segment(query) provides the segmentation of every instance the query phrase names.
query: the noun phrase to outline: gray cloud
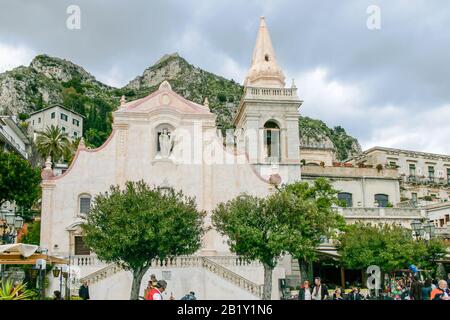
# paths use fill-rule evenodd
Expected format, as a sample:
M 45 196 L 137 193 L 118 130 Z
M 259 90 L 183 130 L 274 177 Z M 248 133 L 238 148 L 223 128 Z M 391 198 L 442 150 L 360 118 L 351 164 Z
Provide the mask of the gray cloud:
M 250 63 L 259 16 L 266 15 L 279 61 L 288 76 L 297 78 L 297 84 L 305 100 L 301 113 L 321 118 L 331 125 L 341 125 L 362 141 L 364 147 L 377 144 L 450 153 L 450 138 L 435 136 L 435 125 L 444 126 L 440 132 L 447 132 L 448 121 L 435 122 L 430 116 L 450 104 L 449 80 L 450 76 L 450 32 L 450 6 L 446 0 L 424 1 L 355 0 L 341 1 L 310 0 L 296 1 L 279 0 L 275 1 L 199 0 L 177 1 L 172 0 L 156 1 L 57 0 L 41 2 L 2 0 L 0 14 L 0 43 L 11 45 L 25 45 L 38 53 L 44 53 L 68 59 L 82 66 L 101 80 L 110 79 L 116 83 L 125 84 L 164 54 L 177 51 L 190 62 L 205 69 L 241 81 Z M 433 126 L 433 130 L 423 130 L 426 140 L 389 139 L 379 133 L 382 127 L 393 135 L 405 135 L 405 130 L 415 131 L 407 123 L 424 128 Z M 82 29 L 74 31 L 66 28 L 66 7 L 71 4 L 80 5 L 82 14 Z M 367 6 L 377 4 L 381 9 L 381 30 L 370 31 L 366 28 Z M 322 96 L 311 91 L 323 90 Z M 326 71 L 320 77 L 318 70 Z

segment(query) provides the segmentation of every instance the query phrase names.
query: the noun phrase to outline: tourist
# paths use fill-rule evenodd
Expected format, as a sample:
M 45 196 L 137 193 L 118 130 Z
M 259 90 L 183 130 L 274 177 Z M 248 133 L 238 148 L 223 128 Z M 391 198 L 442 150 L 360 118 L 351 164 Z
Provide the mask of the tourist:
M 309 280 L 305 280 L 299 291 L 299 295 L 298 298 L 300 300 L 312 300 L 312 292 Z
M 421 290 L 422 292 L 422 300 L 430 300 L 431 293 L 433 289 L 432 286 L 432 280 L 431 278 L 427 278 L 424 283 Z
M 148 293 L 149 293 L 151 289 L 155 288 L 157 283 L 157 279 L 155 274 L 152 274 L 149 281 L 148 282 L 146 289 L 144 291 L 144 297 L 146 297 Z
M 83 281 L 82 284 L 79 289 L 79 297 L 83 300 L 88 300 L 90 299 L 89 290 L 89 285 L 88 287 L 87 281 Z
M 447 278 L 447 284 L 449 284 L 450 282 L 450 273 L 448 273 Z
M 411 284 L 410 291 L 410 295 L 413 300 L 422 300 L 422 289 L 423 285 L 419 279 L 418 275 L 414 276 L 413 282 Z
M 188 294 L 187 294 L 182 298 L 180 299 L 183 300 L 197 300 L 197 299 L 194 292 L 192 291 Z
M 447 281 L 443 280 L 441 280 L 438 282 L 438 286 L 437 288 L 432 290 L 430 298 L 432 300 L 450 300 L 450 290 L 449 292 Z
M 159 280 L 158 282 L 157 280 L 156 286 L 150 290 L 147 294 L 145 298 L 145 300 L 163 300 L 163 298 L 162 293 L 166 290 L 167 286 L 167 282 L 164 280 Z
M 54 294 L 53 300 L 63 300 L 62 295 L 61 297 L 61 292 L 59 290 L 55 290 L 53 294 Z
M 335 290 L 335 291 L 333 295 L 333 300 L 344 300 L 343 296 L 342 295 L 342 289 L 338 287 Z
M 360 288 L 353 288 L 348 296 L 348 300 L 363 300 L 364 297 L 362 296 L 360 292 Z
M 312 291 L 312 300 L 327 300 L 328 298 L 328 290 L 326 286 L 326 285 L 321 283 L 321 279 L 320 277 L 316 277 L 314 283 L 315 281 L 315 285 Z

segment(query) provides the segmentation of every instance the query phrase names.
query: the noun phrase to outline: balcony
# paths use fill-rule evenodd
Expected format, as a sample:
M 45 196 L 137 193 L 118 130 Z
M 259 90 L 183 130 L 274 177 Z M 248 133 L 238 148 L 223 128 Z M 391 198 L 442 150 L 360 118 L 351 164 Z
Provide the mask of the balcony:
M 404 177 L 406 178 L 403 180 L 407 183 L 415 184 L 439 186 L 450 186 L 450 180 L 446 179 L 442 177 L 441 178 L 433 177 L 429 177 L 413 175 L 412 175 Z
M 0 125 L 0 139 L 5 141 L 6 144 L 10 146 L 17 152 L 26 159 L 28 159 L 28 155 L 26 151 L 22 148 L 20 144 L 18 144 L 12 136 Z
M 315 176 L 336 177 L 340 177 L 369 178 L 367 177 L 381 178 L 398 179 L 398 174 L 397 169 L 387 169 L 379 170 L 375 168 L 371 168 L 349 167 L 346 166 L 342 167 L 332 166 L 334 167 L 326 166 L 313 166 L 303 165 L 301 171 L 303 176 Z

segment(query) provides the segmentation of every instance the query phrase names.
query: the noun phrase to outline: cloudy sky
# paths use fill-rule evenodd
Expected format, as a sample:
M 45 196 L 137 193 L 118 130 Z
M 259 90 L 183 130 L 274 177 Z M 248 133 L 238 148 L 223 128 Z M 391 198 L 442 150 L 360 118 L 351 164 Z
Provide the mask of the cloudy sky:
M 36 54 L 44 53 L 70 60 L 82 66 L 100 80 L 114 86 L 123 86 L 165 54 L 177 52 L 194 65 L 242 83 L 250 63 L 260 15 L 266 18 L 278 59 L 288 79 L 294 78 L 304 103 L 300 110 L 303 115 L 321 119 L 331 126 L 341 125 L 352 135 L 358 138 L 364 150 L 376 145 L 450 154 L 450 4 L 448 0 L 343 0 L 339 1 L 319 0 L 288 1 L 250 0 L 245 1 L 221 0 L 166 0 L 138 1 L 90 0 L 80 1 L 50 0 L 44 1 L 0 0 L 0 73 L 22 64 L 28 65 Z M 67 8 L 71 5 L 78 5 L 81 11 L 81 29 L 67 29 Z M 380 29 L 368 28 L 367 22 L 373 17 L 372 5 L 378 6 L 380 13 Z

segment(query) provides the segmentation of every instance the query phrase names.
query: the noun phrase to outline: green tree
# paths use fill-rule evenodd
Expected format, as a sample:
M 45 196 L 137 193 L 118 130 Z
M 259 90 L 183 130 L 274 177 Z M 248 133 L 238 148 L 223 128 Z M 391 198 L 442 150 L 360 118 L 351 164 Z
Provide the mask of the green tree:
M 38 136 L 36 140 L 36 145 L 37 149 L 40 154 L 44 159 L 50 156 L 54 164 L 58 161 L 67 153 L 70 148 L 70 142 L 67 133 L 63 132 L 60 128 L 52 125 L 46 128 L 44 132 L 41 132 Z
M 41 226 L 40 221 L 35 221 L 33 222 L 28 224 L 27 229 L 27 233 L 22 236 L 21 241 L 22 243 L 29 244 L 39 245 L 40 243 L 40 228 Z
M 344 265 L 351 269 L 365 269 L 371 265 L 378 265 L 383 272 L 388 272 L 400 269 L 406 269 L 410 264 L 414 264 L 421 268 L 427 268 L 433 265 L 435 261 L 445 254 L 445 246 L 442 241 L 435 239 L 429 242 L 422 240 L 417 241 L 412 238 L 411 231 L 401 226 L 397 225 L 380 224 L 376 225 L 357 223 L 356 224 L 348 226 L 346 231 L 339 236 L 338 251 L 341 255 L 341 259 Z
M 263 299 L 268 300 L 271 298 L 272 285 L 272 273 L 283 251 L 278 222 L 280 221 L 276 216 L 277 211 L 273 211 L 274 201 L 243 194 L 225 203 L 221 203 L 213 210 L 212 217 L 213 226 L 223 235 L 227 236 L 230 250 L 245 259 L 250 260 L 258 260 L 264 265 L 264 282 Z
M 315 179 L 312 185 L 306 182 L 298 182 L 282 186 L 278 191 L 269 198 L 272 205 L 272 209 L 279 220 L 280 230 L 284 249 L 291 254 L 293 258 L 298 259 L 302 281 L 311 277 L 309 266 L 312 261 L 316 260 L 316 255 L 317 249 L 323 239 L 331 239 L 335 237 L 338 230 L 342 230 L 345 225 L 345 220 L 337 211 L 333 206 L 338 204 L 337 192 L 331 185 L 329 181 L 323 178 Z
M 40 170 L 31 166 L 28 162 L 17 155 L 13 153 L 0 152 L 0 206 L 7 201 L 12 202 L 21 207 L 30 208 L 39 197 L 40 189 L 39 185 L 41 180 Z
M 142 278 L 149 268 L 151 260 L 187 254 L 192 254 L 200 248 L 202 235 L 205 231 L 202 224 L 206 212 L 197 210 L 195 200 L 171 189 L 150 188 L 143 180 L 138 182 L 127 182 L 124 190 L 120 190 L 118 186 L 111 186 L 109 191 L 95 196 L 93 209 L 86 216 L 82 227 L 84 231 L 86 244 L 96 253 L 101 260 L 111 263 L 116 263 L 133 273 L 133 280 L 130 299 L 137 301 Z

